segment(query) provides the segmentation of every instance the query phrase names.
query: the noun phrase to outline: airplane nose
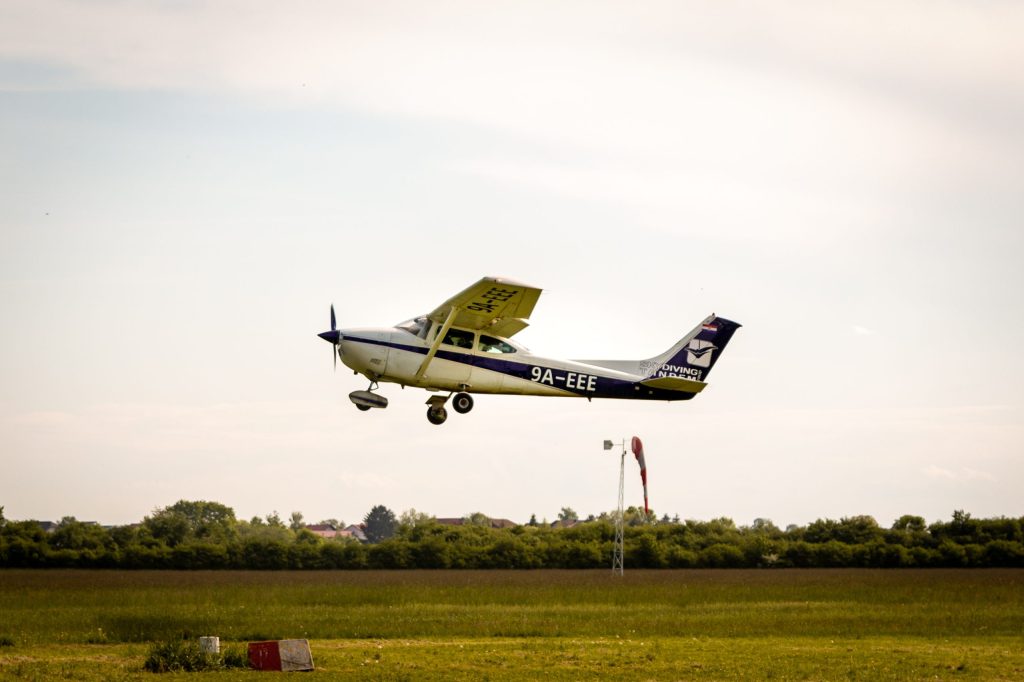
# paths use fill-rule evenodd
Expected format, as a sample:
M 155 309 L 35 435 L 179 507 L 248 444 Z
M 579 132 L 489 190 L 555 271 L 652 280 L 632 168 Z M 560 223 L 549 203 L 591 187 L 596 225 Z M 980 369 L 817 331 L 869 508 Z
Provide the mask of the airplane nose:
M 330 330 L 318 334 L 319 337 L 335 345 L 339 343 L 341 335 L 339 330 Z

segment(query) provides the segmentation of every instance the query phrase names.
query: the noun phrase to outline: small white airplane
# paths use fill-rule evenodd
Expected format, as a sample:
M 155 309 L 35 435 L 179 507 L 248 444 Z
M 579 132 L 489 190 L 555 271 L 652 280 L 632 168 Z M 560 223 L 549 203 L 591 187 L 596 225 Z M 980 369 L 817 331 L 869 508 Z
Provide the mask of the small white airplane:
M 447 393 L 428 398 L 427 420 L 439 426 L 447 419 L 446 404 L 450 398 L 455 412 L 468 413 L 474 404 L 471 394 L 508 394 L 676 401 L 691 399 L 705 387 L 705 379 L 740 324 L 711 314 L 664 353 L 644 360 L 556 360 L 538 356 L 509 339 L 524 328 L 542 290 L 505 278 L 485 277 L 451 298 L 429 314 L 386 328 L 337 329 L 333 304 L 331 308 L 331 329 L 318 335 L 334 345 L 343 363 L 370 381 L 369 389 L 350 393 L 350 400 L 361 410 L 387 407 L 387 398 L 374 392 L 382 381 Z

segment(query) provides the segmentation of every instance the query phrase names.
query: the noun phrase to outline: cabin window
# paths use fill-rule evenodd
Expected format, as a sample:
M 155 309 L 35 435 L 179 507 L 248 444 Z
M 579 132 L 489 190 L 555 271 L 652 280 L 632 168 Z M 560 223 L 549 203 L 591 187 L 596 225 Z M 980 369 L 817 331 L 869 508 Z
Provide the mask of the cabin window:
M 502 340 L 491 336 L 481 335 L 479 342 L 479 350 L 483 352 L 492 353 L 514 353 L 517 351 L 514 347 Z
M 454 329 L 450 329 L 441 343 L 462 348 L 473 349 L 475 333 L 469 331 Z

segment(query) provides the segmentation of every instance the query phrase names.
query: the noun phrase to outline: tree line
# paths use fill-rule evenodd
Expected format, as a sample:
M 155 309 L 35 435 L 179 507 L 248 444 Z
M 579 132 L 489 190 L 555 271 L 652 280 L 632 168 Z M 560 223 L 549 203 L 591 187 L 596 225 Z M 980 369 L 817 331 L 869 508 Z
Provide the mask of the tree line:
M 410 510 L 398 516 L 382 505 L 375 506 L 362 520 L 366 543 L 352 538 L 323 538 L 307 529 L 296 511 L 287 525 L 275 514 L 239 521 L 230 507 L 214 502 L 184 500 L 146 516 L 141 523 L 107 528 L 66 517 L 49 533 L 36 521 L 7 521 L 0 506 L 0 567 L 56 567 L 138 569 L 448 569 L 609 568 L 615 532 L 613 514 L 605 513 L 580 521 L 573 510 L 564 507 L 555 526 L 532 522 L 508 528 L 494 528 L 487 516 L 477 513 L 464 516 L 460 525 L 442 524 L 430 515 Z M 950 520 L 927 524 L 921 516 L 903 515 L 889 528 L 882 528 L 871 515 L 818 520 L 803 526 L 792 525 L 783 530 L 767 519 L 756 519 L 750 526 L 737 526 L 729 517 L 707 521 L 668 519 L 632 507 L 626 511 L 624 537 L 625 565 L 632 568 L 927 567 L 1024 567 L 1024 518 L 977 519 L 959 509 Z

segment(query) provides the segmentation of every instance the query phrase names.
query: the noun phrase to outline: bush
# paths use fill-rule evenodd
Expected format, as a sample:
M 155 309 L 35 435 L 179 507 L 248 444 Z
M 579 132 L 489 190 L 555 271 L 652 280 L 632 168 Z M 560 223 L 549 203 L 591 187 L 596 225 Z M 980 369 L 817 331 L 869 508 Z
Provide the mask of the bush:
M 688 549 L 678 546 L 670 546 L 667 557 L 668 566 L 671 568 L 692 568 L 697 565 L 698 559 L 696 553 Z
M 143 666 L 146 671 L 157 673 L 177 671 L 191 672 L 214 669 L 218 666 L 216 655 L 204 653 L 196 642 L 186 641 L 169 641 L 153 645 Z
M 985 554 L 984 565 L 992 567 L 996 566 L 1005 567 L 1015 567 L 1024 566 L 1024 547 L 1021 543 L 1002 540 L 996 540 L 989 543 L 985 546 Z
M 745 563 L 744 555 L 738 547 L 722 543 L 718 543 L 706 548 L 700 552 L 698 560 L 700 566 L 708 568 L 735 568 L 744 567 Z
M 371 545 L 368 552 L 368 564 L 371 569 L 404 569 L 409 568 L 409 547 L 407 543 L 399 539 L 389 539 L 375 545 Z
M 160 673 L 177 671 L 192 672 L 248 667 L 248 656 L 242 647 L 231 647 L 218 654 L 206 653 L 202 651 L 197 641 L 187 640 L 173 640 L 153 644 L 143 667 L 148 672 Z

